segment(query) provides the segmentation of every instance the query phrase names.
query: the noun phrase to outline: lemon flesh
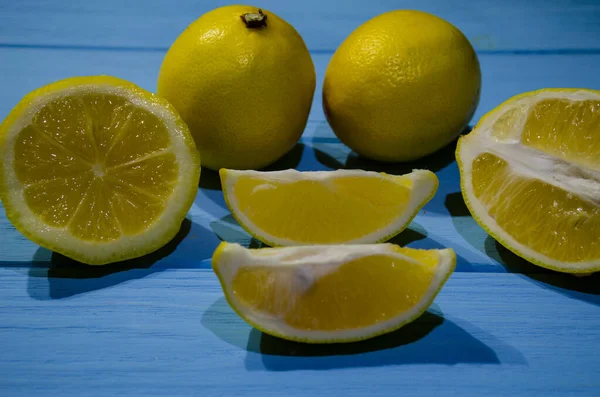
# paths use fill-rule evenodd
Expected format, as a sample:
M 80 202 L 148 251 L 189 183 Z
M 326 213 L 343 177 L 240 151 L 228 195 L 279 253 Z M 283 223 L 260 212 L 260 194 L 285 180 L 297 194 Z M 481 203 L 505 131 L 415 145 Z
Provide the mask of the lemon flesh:
M 199 158 L 187 128 L 168 103 L 125 81 L 105 76 L 94 76 L 64 80 L 36 90 L 21 101 L 0 127 L 1 181 L 0 193 L 9 220 L 24 234 L 36 243 L 88 264 L 101 264 L 135 257 L 154 251 L 174 237 L 194 198 L 200 170 Z
M 455 253 L 451 250 L 419 250 L 399 247 L 391 244 L 339 246 L 331 245 L 273 248 L 250 250 L 236 244 L 222 243 L 213 256 L 212 264 L 229 303 L 244 320 L 262 331 L 285 339 L 316 343 L 330 343 L 362 340 L 397 329 L 419 317 L 430 305 L 455 267 Z
M 422 207 L 433 197 L 438 186 L 437 177 L 430 171 L 416 170 L 409 174 L 397 176 L 359 170 L 347 170 L 312 172 L 301 172 L 292 170 L 269 172 L 228 170 L 223 168 L 220 173 L 226 201 L 234 217 L 251 235 L 272 246 L 281 246 L 311 244 L 371 243 L 385 241 L 404 230 Z
M 600 93 L 595 91 L 563 89 L 536 91 L 513 98 L 485 116 L 472 133 L 460 140 L 457 152 L 465 201 L 477 221 L 494 237 L 512 251 L 539 266 L 570 273 L 586 273 L 600 270 Z

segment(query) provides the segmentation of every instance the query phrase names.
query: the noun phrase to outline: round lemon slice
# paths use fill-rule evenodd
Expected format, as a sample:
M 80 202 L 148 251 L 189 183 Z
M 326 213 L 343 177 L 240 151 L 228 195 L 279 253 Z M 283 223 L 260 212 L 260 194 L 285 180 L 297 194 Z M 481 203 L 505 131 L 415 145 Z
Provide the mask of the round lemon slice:
M 476 220 L 490 235 L 516 254 L 539 266 L 569 273 L 588 273 L 600 270 L 600 92 L 581 89 L 547 89 L 523 94 L 507 101 L 486 115 L 469 134 L 459 140 L 456 153 L 461 177 L 462 192 L 467 205 Z
M 212 264 L 229 304 L 244 320 L 261 331 L 285 339 L 311 343 L 332 343 L 358 341 L 393 331 L 418 318 L 431 304 L 455 268 L 456 257 L 453 249 L 423 250 L 404 248 L 391 244 L 345 245 L 330 245 L 253 249 L 248 249 L 236 244 L 222 243 L 213 254 Z
M 265 172 L 221 169 L 220 174 L 226 202 L 233 215 L 243 228 L 256 238 L 272 246 L 282 246 L 316 244 L 365 244 L 386 241 L 404 230 L 422 207 L 434 196 L 438 186 L 438 180 L 435 174 L 426 170 L 416 170 L 408 174 L 398 176 L 360 170 L 347 170 L 308 172 L 292 170 Z
M 140 256 L 156 250 L 175 236 L 196 195 L 200 169 L 200 160 L 187 127 L 172 107 L 165 101 L 129 82 L 108 76 L 72 78 L 54 83 L 36 90 L 22 99 L 0 126 L 0 196 L 8 218 L 16 228 L 35 243 L 87 264 L 103 264 Z

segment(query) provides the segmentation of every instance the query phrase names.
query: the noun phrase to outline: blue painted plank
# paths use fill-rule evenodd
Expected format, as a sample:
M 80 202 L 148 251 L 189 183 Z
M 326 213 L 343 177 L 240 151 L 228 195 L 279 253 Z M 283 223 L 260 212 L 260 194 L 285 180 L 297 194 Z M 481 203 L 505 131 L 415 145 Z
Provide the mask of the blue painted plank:
M 125 263 L 88 269 L 37 246 L 23 238 L 0 213 L 0 396 L 39 395 L 54 396 L 140 395 L 265 396 L 399 394 L 425 396 L 596 396 L 600 387 L 598 365 L 600 286 L 598 275 L 581 279 L 542 271 L 501 248 L 476 225 L 461 200 L 451 146 L 420 163 L 384 167 L 358 158 L 336 139 L 323 117 L 320 101 L 320 86 L 330 54 L 353 29 L 373 16 L 394 8 L 415 8 L 433 12 L 460 27 L 478 50 L 484 78 L 481 102 L 473 121 L 513 94 L 545 87 L 600 87 L 596 69 L 600 59 L 600 3 L 596 0 L 480 1 L 476 4 L 455 0 L 348 2 L 319 1 L 289 2 L 265 0 L 259 5 L 272 10 L 296 26 L 312 51 L 319 81 L 309 123 L 300 144 L 281 162 L 273 167 L 313 170 L 356 167 L 399 173 L 422 167 L 434 169 L 440 179 L 439 192 L 395 242 L 423 248 L 450 246 L 458 253 L 458 268 L 426 315 L 397 333 L 363 343 L 342 346 L 314 347 L 290 343 L 263 335 L 240 320 L 226 304 L 208 260 L 221 238 L 259 247 L 229 216 L 215 173 L 204 172 L 196 201 L 175 240 L 152 255 Z M 74 75 L 109 74 L 125 78 L 153 91 L 159 66 L 166 49 L 184 27 L 202 13 L 226 2 L 182 0 L 175 3 L 157 0 L 121 2 L 106 0 L 99 2 L 25 0 L 0 2 L 0 120 L 25 93 L 49 82 Z
M 414 168 L 426 168 L 434 170 L 441 182 L 438 193 L 416 218 L 410 228 L 393 241 L 400 244 L 421 248 L 453 247 L 458 255 L 457 271 L 477 271 L 496 272 L 532 270 L 527 264 L 517 260 L 496 244 L 471 218 L 461 199 L 457 167 L 453 160 L 453 146 L 449 147 L 422 161 L 394 166 L 386 166 L 361 159 L 338 141 L 324 119 L 320 97 L 321 83 L 330 54 L 313 54 L 318 80 L 313 107 L 307 127 L 299 145 L 274 168 L 296 168 L 302 170 L 324 170 L 340 168 L 359 168 L 396 173 L 410 172 Z M 149 90 L 154 90 L 157 73 L 163 54 L 151 52 L 57 50 L 53 49 L 0 49 L 0 59 L 12 59 L 7 63 L 0 63 L 0 119 L 4 117 L 23 95 L 29 91 L 49 82 L 74 75 L 109 74 L 128 79 Z M 600 81 L 596 78 L 595 67 L 600 61 L 600 55 L 482 55 L 483 86 L 481 102 L 473 121 L 509 97 L 524 91 L 547 87 L 577 87 L 600 88 Z M 189 214 L 191 232 L 182 234 L 181 242 L 165 255 L 166 248 L 160 253 L 144 260 L 160 266 L 192 267 L 210 258 L 220 239 L 239 242 L 246 245 L 253 244 L 250 236 L 237 225 L 230 215 L 223 198 L 217 175 L 205 170 L 196 201 Z M 4 238 L 0 248 L 0 263 L 7 265 L 33 261 L 47 264 L 52 258 L 52 254 L 28 241 L 13 228 L 2 213 L 0 217 L 0 235 Z M 55 256 L 54 262 L 61 262 L 60 257 Z
M 527 1 L 511 0 L 506 1 L 484 0 L 478 1 L 476 7 L 472 2 L 457 0 L 382 0 L 374 2 L 353 0 L 342 3 L 331 1 L 309 0 L 301 2 L 263 0 L 254 4 L 274 12 L 291 23 L 304 38 L 310 49 L 318 51 L 332 51 L 359 25 L 372 17 L 393 9 L 418 9 L 436 14 L 459 27 L 479 50 L 504 52 L 523 51 L 600 51 L 600 47 L 597 39 L 600 35 L 600 3 L 595 0 L 531 0 Z M 83 2 L 75 0 L 55 2 L 40 0 L 19 0 L 0 4 L 0 45 L 102 47 L 149 51 L 161 51 L 167 48 L 186 26 L 205 12 L 230 2 L 181 0 L 174 3 L 158 0 L 122 2 L 118 0 Z
M 138 269 L 95 277 L 74 273 L 48 272 L 44 269 L 24 268 L 0 269 L 0 338 L 2 349 L 0 357 L 0 388 L 2 395 L 87 396 L 114 395 L 141 396 L 297 396 L 314 395 L 359 396 L 369 392 L 384 395 L 435 396 L 595 396 L 600 387 L 597 371 L 600 361 L 597 351 L 600 324 L 598 279 L 591 280 L 586 290 L 568 283 L 571 277 L 555 274 L 534 278 L 508 274 L 455 273 L 443 289 L 428 313 L 414 323 L 392 334 L 366 342 L 339 346 L 318 347 L 286 342 L 261 334 L 242 321 L 225 302 L 216 278 L 211 271 L 198 269 Z
M 163 52 L 138 53 L 134 52 L 105 50 L 101 51 L 58 49 L 30 49 L 0 48 L 0 59 L 11 60 L 0 64 L 0 79 L 3 89 L 0 93 L 0 118 L 4 118 L 15 104 L 31 90 L 54 81 L 76 75 L 109 74 L 129 80 L 151 91 L 155 91 L 159 68 L 164 56 Z M 597 77 L 597 66 L 600 59 L 600 54 L 573 54 L 569 55 L 537 54 L 511 55 L 479 53 L 482 73 L 482 90 L 480 103 L 473 119 L 473 123 L 484 114 L 512 96 L 523 92 L 542 88 L 557 87 L 578 87 L 600 89 L 600 81 Z M 313 104 L 309 118 L 313 122 L 324 122 L 325 118 L 322 110 L 321 101 L 322 82 L 331 54 L 312 53 L 312 57 L 315 65 L 317 82 Z M 305 132 L 304 141 L 313 137 L 326 138 L 334 137 L 326 123 L 314 123 L 308 125 Z

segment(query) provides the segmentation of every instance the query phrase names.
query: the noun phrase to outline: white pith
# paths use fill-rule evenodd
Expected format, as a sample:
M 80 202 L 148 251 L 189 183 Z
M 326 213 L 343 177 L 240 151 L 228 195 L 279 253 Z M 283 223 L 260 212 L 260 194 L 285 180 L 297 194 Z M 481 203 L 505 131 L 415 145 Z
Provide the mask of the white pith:
M 75 254 L 80 257 L 85 257 L 91 262 L 105 262 L 114 256 L 117 260 L 120 252 L 134 253 L 139 250 L 147 251 L 146 247 L 153 241 L 162 239 L 166 231 L 173 228 L 172 218 L 180 215 L 184 210 L 182 206 L 195 184 L 190 184 L 189 175 L 199 172 L 195 169 L 195 162 L 183 137 L 183 132 L 177 124 L 177 120 L 170 111 L 154 102 L 143 99 L 140 95 L 126 88 L 110 84 L 91 84 L 69 88 L 47 94 L 34 99 L 19 119 L 6 131 L 4 144 L 0 153 L 7 200 L 13 212 L 17 214 L 18 222 L 26 231 L 54 249 Z M 176 154 L 179 176 L 171 196 L 166 200 L 164 212 L 146 230 L 139 234 L 121 237 L 107 242 L 85 241 L 75 237 L 69 232 L 68 227 L 55 227 L 47 225 L 32 212 L 25 202 L 23 191 L 25 186 L 18 180 L 13 167 L 14 161 L 14 146 L 19 132 L 32 122 L 34 116 L 44 104 L 61 97 L 85 92 L 117 95 L 127 99 L 135 106 L 149 111 L 161 119 L 164 123 L 171 136 L 171 147 L 163 153 L 172 153 Z
M 266 313 L 261 313 L 239 301 L 231 290 L 232 281 L 240 268 L 255 266 L 290 267 L 294 269 L 302 283 L 299 289 L 300 293 L 320 278 L 334 271 L 344 264 L 356 259 L 377 255 L 383 255 L 419 264 L 415 259 L 403 255 L 394 250 L 394 244 L 336 245 L 319 245 L 251 250 L 236 244 L 227 244 L 218 259 L 217 267 L 230 303 L 251 322 L 276 335 L 284 335 L 289 338 L 314 342 L 354 340 L 381 333 L 398 327 L 413 320 L 429 306 L 447 278 L 454 268 L 455 262 L 454 252 L 450 249 L 436 250 L 439 254 L 439 262 L 432 280 L 421 300 L 409 310 L 391 319 L 364 327 L 331 331 L 307 330 L 291 327 L 280 318 Z M 318 271 L 310 273 L 313 269 Z
M 253 178 L 276 182 L 278 184 L 294 183 L 300 180 L 308 180 L 324 182 L 337 178 L 352 176 L 378 178 L 384 178 L 393 181 L 399 178 L 409 178 L 412 182 L 410 198 L 406 208 L 396 219 L 392 219 L 386 227 L 372 232 L 354 240 L 342 242 L 346 244 L 368 244 L 377 242 L 396 233 L 408 223 L 415 213 L 434 192 L 437 187 L 437 177 L 428 170 L 414 170 L 410 173 L 402 176 L 386 175 L 375 172 L 359 170 L 346 170 L 303 172 L 290 170 L 268 172 L 252 171 L 227 170 L 225 182 L 223 189 L 225 195 L 232 210 L 243 225 L 253 231 L 262 241 L 279 246 L 287 246 L 302 245 L 306 243 L 274 236 L 256 226 L 247 215 L 240 210 L 237 198 L 233 192 L 236 182 L 241 178 Z
M 461 140 L 459 156 L 462 167 L 462 172 L 466 179 L 463 184 L 463 193 L 478 218 L 506 245 L 521 253 L 527 259 L 544 263 L 551 267 L 567 271 L 580 272 L 600 267 L 600 259 L 586 262 L 568 262 L 560 261 L 539 253 L 520 243 L 501 228 L 489 214 L 487 209 L 475 195 L 472 188 L 472 163 L 481 153 L 490 153 L 506 161 L 509 165 L 511 172 L 520 177 L 536 179 L 570 192 L 591 204 L 600 207 L 600 170 L 575 164 L 527 146 L 520 143 L 522 130 L 531 107 L 540 101 L 547 99 L 564 99 L 572 101 L 593 100 L 600 100 L 600 94 L 588 91 L 565 92 L 547 91 L 525 96 L 509 103 L 499 111 L 490 115 L 467 136 Z M 521 106 L 523 115 L 520 125 L 514 128 L 512 136 L 507 139 L 498 139 L 491 135 L 492 127 L 504 114 Z

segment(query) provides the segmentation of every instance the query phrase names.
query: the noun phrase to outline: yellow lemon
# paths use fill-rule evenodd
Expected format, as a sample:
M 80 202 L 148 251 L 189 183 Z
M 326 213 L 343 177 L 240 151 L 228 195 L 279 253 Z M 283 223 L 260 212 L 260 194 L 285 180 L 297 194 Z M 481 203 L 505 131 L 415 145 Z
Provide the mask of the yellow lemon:
M 315 89 L 315 71 L 310 55 L 302 38 L 292 26 L 272 12 L 249 6 L 234 5 L 215 9 L 203 15 L 189 26 L 174 42 L 167 53 L 160 69 L 157 92 L 172 103 L 190 128 L 198 149 L 202 155 L 203 165 L 214 170 L 221 168 L 254 169 L 266 166 L 283 156 L 295 145 L 305 128 Z
M 421 11 L 399 10 L 382 14 L 364 23 L 347 38 L 334 54 L 326 71 L 323 89 L 323 105 L 326 116 L 333 130 L 342 142 L 364 157 L 387 162 L 414 160 L 432 153 L 454 140 L 467 125 L 475 110 L 479 100 L 481 77 L 478 59 L 468 40 L 455 26 L 433 15 Z
M 308 172 L 290 170 L 266 172 L 254 171 L 239 171 L 222 169 L 220 173 L 225 199 L 233 215 L 250 234 L 269 245 L 279 246 L 315 244 L 343 244 L 374 243 L 388 240 L 404 230 L 424 205 L 432 199 L 438 187 L 438 180 L 435 174 L 426 170 L 415 170 L 408 174 L 398 176 L 360 170 L 347 170 Z
M 126 81 L 107 76 L 93 76 L 66 79 L 35 90 L 22 99 L 0 126 L 0 196 L 8 218 L 17 229 L 37 244 L 88 264 L 104 264 L 140 256 L 160 248 L 175 236 L 196 195 L 200 169 L 200 160 L 187 126 L 168 102 Z
M 326 245 L 257 249 L 247 249 L 237 244 L 222 243 L 213 254 L 212 264 L 229 304 L 247 322 L 262 331 L 285 339 L 313 343 L 332 343 L 358 341 L 393 331 L 418 318 L 431 304 L 455 268 L 456 256 L 452 249 L 428 250 L 402 248 L 392 244 L 340 245 Z
M 462 191 L 465 202 L 476 220 L 493 237 L 516 254 L 540 266 L 568 273 L 588 273 L 600 270 L 600 91 L 581 89 L 547 89 L 527 93 L 511 98 L 484 116 L 471 133 L 459 139 L 456 155 L 460 171 Z

